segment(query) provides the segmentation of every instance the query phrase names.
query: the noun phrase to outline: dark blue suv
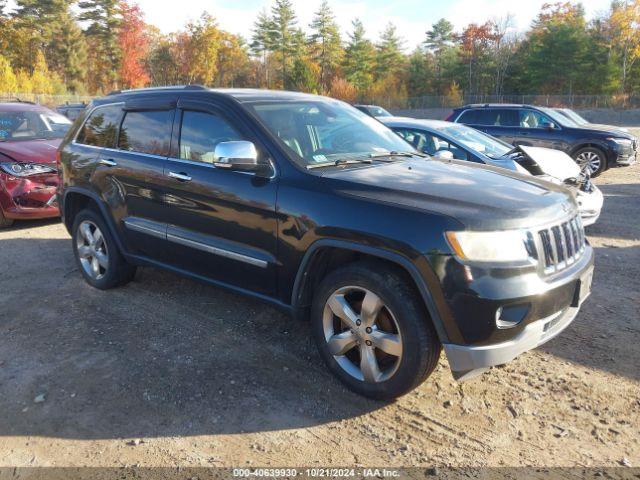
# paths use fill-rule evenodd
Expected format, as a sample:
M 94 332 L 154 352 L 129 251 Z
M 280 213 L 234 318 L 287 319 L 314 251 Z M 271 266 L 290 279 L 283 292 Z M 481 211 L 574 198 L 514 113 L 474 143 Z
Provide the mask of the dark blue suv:
M 551 148 L 565 151 L 582 166 L 589 169 L 592 176 L 596 176 L 609 167 L 620 165 L 630 165 L 636 162 L 637 141 L 634 136 L 613 126 L 590 124 L 578 124 L 551 108 L 539 107 L 528 105 L 496 104 L 473 104 L 455 109 L 447 118 L 448 121 L 465 124 L 515 145 L 525 145 Z

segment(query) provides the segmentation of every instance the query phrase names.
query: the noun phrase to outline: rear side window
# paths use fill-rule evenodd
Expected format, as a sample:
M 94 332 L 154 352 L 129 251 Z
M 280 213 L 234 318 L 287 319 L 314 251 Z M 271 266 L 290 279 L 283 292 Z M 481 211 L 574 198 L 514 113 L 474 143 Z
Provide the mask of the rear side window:
M 459 123 L 472 124 L 476 124 L 479 122 L 477 122 L 479 110 L 465 110 L 460 116 L 456 122 Z
M 180 158 L 188 160 L 209 163 L 215 163 L 214 153 L 215 148 L 220 142 L 243 140 L 243 138 L 226 120 L 218 116 L 212 114 L 195 111 L 191 111 L 185 110 L 183 115 L 180 139 Z
M 515 109 L 504 109 L 500 110 L 496 110 L 497 116 L 495 125 L 511 127 L 519 126 L 520 123 L 519 118 L 519 111 Z
M 466 124 L 488 126 L 519 126 L 519 115 L 517 109 L 501 109 L 485 108 L 487 109 L 466 110 L 460 117 L 457 122 Z
M 118 129 L 122 114 L 122 110 L 120 106 L 106 106 L 104 107 L 99 107 L 92 112 L 80 131 L 76 139 L 76 143 L 93 146 L 113 148 L 115 145 Z
M 163 110 L 159 111 L 128 111 L 125 115 L 120 132 L 118 143 L 118 148 L 123 150 L 156 155 L 161 156 L 168 156 L 170 143 L 171 129 L 174 112 L 173 110 Z

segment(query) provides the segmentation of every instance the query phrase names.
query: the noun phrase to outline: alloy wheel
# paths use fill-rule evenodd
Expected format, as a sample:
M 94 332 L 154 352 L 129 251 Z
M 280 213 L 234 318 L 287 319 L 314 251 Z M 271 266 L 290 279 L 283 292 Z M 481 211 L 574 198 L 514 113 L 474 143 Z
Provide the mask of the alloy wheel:
M 109 260 L 107 246 L 104 240 L 102 233 L 96 224 L 88 220 L 85 220 L 80 223 L 76 237 L 76 246 L 81 265 L 87 275 L 96 280 L 103 278 L 107 271 Z
M 394 375 L 401 361 L 403 352 L 403 344 L 400 330 L 394 315 L 379 296 L 367 289 L 355 286 L 347 286 L 339 289 L 330 295 L 325 305 L 323 313 L 323 327 L 325 339 L 330 353 L 343 370 L 356 379 L 373 383 L 386 381 Z
M 601 168 L 602 160 L 599 154 L 590 150 L 588 150 L 581 153 L 577 156 L 577 160 L 582 169 L 588 169 L 591 174 L 595 173 Z

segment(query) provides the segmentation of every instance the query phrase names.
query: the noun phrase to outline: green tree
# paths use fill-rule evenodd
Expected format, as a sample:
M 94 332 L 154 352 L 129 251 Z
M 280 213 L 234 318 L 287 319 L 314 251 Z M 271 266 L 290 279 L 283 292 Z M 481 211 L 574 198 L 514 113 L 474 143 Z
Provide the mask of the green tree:
M 375 65 L 375 75 L 377 79 L 383 78 L 387 76 L 396 76 L 401 75 L 404 70 L 405 64 L 405 57 L 402 52 L 403 48 L 403 42 L 396 32 L 396 27 L 390 22 L 381 34 L 380 39 L 376 46 Z
M 213 17 L 204 12 L 198 21 L 189 25 L 188 30 L 190 34 L 190 39 L 187 47 L 188 53 L 187 74 L 189 83 L 197 83 L 205 85 L 213 85 L 218 72 L 218 56 L 222 41 L 222 33 L 218 27 Z
M 287 71 L 290 64 L 296 48 L 296 30 L 295 26 L 297 21 L 291 0 L 275 0 L 275 4 L 272 8 L 272 25 L 273 29 L 270 38 L 271 44 L 275 46 L 280 65 L 280 76 L 283 88 L 287 89 L 288 72 Z
M 339 66 L 343 53 L 339 31 L 334 15 L 327 1 L 323 0 L 319 9 L 310 25 L 312 32 L 310 38 L 312 46 L 312 57 L 319 67 L 319 83 L 321 92 L 327 92 L 330 87 L 330 79 L 335 73 L 336 68 Z
M 103 90 L 117 88 L 119 83 L 118 74 L 120 69 L 121 55 L 118 39 L 119 30 L 121 19 L 119 4 L 119 0 L 82 0 L 78 4 L 81 10 L 78 20 L 89 23 L 85 32 L 92 50 L 92 69 L 94 87 Z
M 317 92 L 319 88 L 318 80 L 318 66 L 312 62 L 309 51 L 306 37 L 303 31 L 299 29 L 294 33 L 292 47 L 292 66 L 288 74 L 287 85 L 292 89 L 307 92 Z
M 375 49 L 372 43 L 365 36 L 366 32 L 362 23 L 359 19 L 355 19 L 352 23 L 353 27 L 353 32 L 349 34 L 349 39 L 345 51 L 343 66 L 345 77 L 349 83 L 356 87 L 359 92 L 364 92 L 371 84 L 373 80 L 372 72 L 374 63 Z
M 269 56 L 276 48 L 274 41 L 275 24 L 266 11 L 262 11 L 258 15 L 252 31 L 252 40 L 250 45 L 250 49 L 253 55 L 261 60 L 262 66 L 262 76 L 264 80 L 264 84 L 268 89 L 270 86 L 270 75 Z
M 70 91 L 75 93 L 84 92 L 85 88 L 87 55 L 85 39 L 81 30 L 72 14 L 66 10 L 54 34 L 50 49 L 49 62 L 54 71 L 58 73 L 64 83 Z
M 407 77 L 407 88 L 409 97 L 416 97 L 430 94 L 433 90 L 433 83 L 435 74 L 432 55 L 427 54 L 418 48 L 409 56 L 408 62 Z
M 429 54 L 434 56 L 435 82 L 435 93 L 442 94 L 448 83 L 446 77 L 448 72 L 445 72 L 445 64 L 449 69 L 457 67 L 454 62 L 451 62 L 457 39 L 453 29 L 453 25 L 447 20 L 443 18 L 431 26 L 431 30 L 427 31 L 424 46 Z

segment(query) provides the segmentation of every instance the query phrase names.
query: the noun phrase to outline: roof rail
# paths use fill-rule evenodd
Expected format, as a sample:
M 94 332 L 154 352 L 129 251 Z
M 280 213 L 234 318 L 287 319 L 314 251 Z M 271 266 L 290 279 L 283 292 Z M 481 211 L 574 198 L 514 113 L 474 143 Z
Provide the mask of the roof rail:
M 125 93 L 131 93 L 144 91 L 151 92 L 155 91 L 172 90 L 182 89 L 185 90 L 208 90 L 208 87 L 198 84 L 191 84 L 189 85 L 163 86 L 155 87 L 151 87 L 135 89 L 119 90 L 115 90 L 107 94 L 107 96 L 115 95 Z
M 0 103 L 23 103 L 27 104 L 36 105 L 36 102 L 31 101 L 23 100 L 17 97 L 13 99 L 6 99 L 1 101 Z

